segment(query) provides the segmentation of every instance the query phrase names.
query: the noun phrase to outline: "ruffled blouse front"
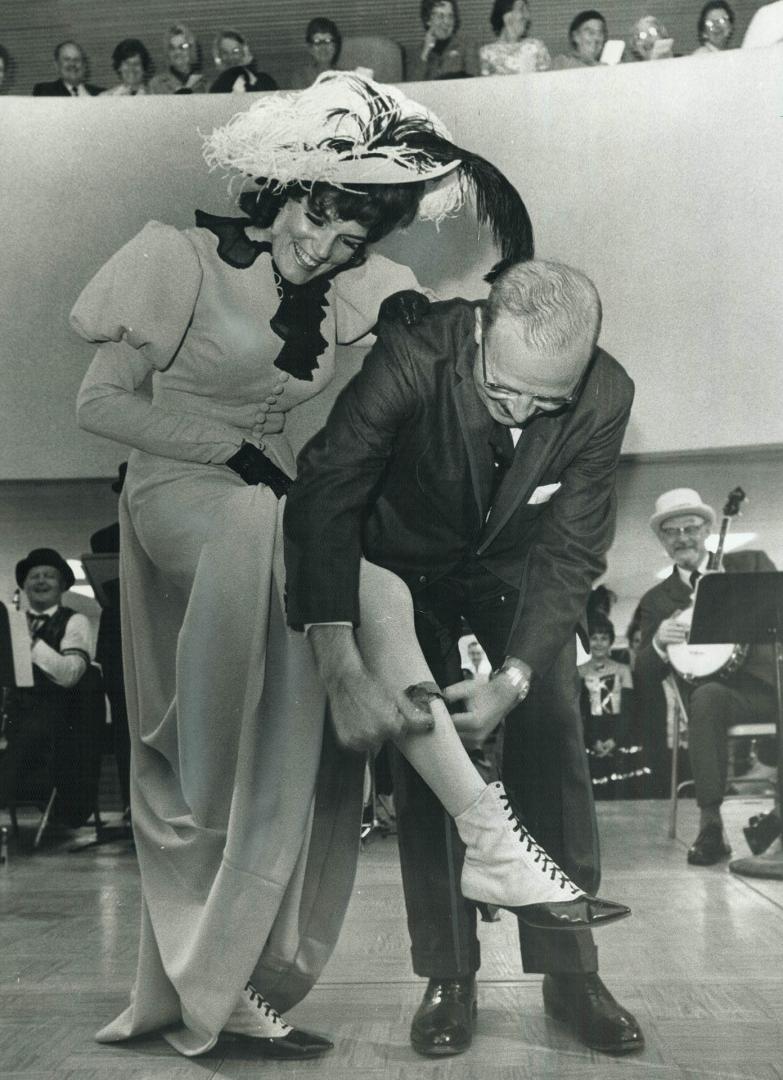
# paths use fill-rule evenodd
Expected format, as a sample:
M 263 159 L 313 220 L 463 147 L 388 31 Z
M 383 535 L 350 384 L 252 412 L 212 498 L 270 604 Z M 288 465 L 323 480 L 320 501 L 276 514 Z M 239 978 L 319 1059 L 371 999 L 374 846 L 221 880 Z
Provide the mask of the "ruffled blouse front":
M 80 423 L 92 431 L 155 455 L 188 461 L 222 463 L 236 451 L 244 438 L 257 440 L 282 430 L 286 411 L 320 392 L 334 376 L 334 344 L 356 342 L 375 326 L 380 300 L 397 290 L 417 287 L 411 270 L 375 254 L 362 266 L 344 271 L 327 284 L 319 329 L 324 350 L 314 358 L 312 370 L 296 374 L 275 365 L 285 344 L 271 326 L 280 309 L 284 291 L 274 272 L 271 253 L 265 250 L 268 234 L 248 228 L 247 234 L 260 250 L 249 265 L 235 266 L 218 254 L 218 237 L 210 228 L 179 229 L 153 221 L 114 255 L 85 287 L 71 313 L 71 325 L 85 339 L 100 344 L 80 390 L 78 405 Z M 151 398 L 144 384 L 152 374 Z

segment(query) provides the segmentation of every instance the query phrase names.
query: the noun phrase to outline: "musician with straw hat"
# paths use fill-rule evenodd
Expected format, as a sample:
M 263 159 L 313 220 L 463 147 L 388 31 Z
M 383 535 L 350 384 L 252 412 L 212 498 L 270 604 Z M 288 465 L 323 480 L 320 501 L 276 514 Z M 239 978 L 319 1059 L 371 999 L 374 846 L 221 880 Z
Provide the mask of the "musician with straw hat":
M 710 570 L 707 541 L 717 518 L 714 511 L 693 488 L 677 488 L 659 495 L 649 523 L 673 564 L 671 574 L 644 594 L 640 602 L 641 642 L 634 671 L 637 708 L 646 728 L 643 741 L 649 753 L 658 795 L 668 794 L 668 770 L 662 681 L 673 669 L 669 649 L 686 641 L 688 632 L 686 611 L 691 607 L 698 577 Z M 775 722 L 774 670 L 770 647 L 752 646 L 738 670 L 717 671 L 693 683 L 677 678 L 688 716 L 689 753 L 700 814 L 699 834 L 686 855 L 689 865 L 709 866 L 729 857 L 731 851 L 723 829 L 721 809 L 727 778 L 727 727 L 740 723 Z M 775 570 L 771 561 L 764 551 L 748 550 L 726 554 L 722 568 L 729 573 Z

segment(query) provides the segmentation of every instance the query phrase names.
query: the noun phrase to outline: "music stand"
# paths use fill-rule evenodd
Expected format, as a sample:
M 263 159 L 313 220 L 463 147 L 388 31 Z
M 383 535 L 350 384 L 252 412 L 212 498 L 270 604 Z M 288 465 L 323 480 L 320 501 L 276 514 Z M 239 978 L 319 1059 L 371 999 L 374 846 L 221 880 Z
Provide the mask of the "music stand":
M 772 645 L 775 664 L 775 678 L 777 713 L 778 779 L 778 807 L 782 805 L 783 787 L 783 657 L 780 652 L 783 635 L 783 572 L 768 571 L 748 573 L 706 574 L 697 583 L 689 644 L 722 644 L 733 642 Z M 773 852 L 732 861 L 729 866 L 732 872 L 748 876 L 783 880 L 783 836 Z

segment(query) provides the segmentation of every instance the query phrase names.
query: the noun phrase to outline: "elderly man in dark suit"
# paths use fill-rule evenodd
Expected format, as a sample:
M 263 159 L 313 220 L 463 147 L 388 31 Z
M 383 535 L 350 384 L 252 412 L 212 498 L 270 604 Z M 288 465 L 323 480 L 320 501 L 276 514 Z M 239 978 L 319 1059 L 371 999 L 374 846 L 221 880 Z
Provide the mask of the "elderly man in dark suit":
M 405 730 L 403 720 L 362 666 L 352 630 L 360 621 L 358 582 L 361 555 L 402 577 L 412 594 L 417 638 L 435 678 L 451 701 L 466 699 L 469 707 L 454 718 L 467 746 L 479 746 L 506 715 L 503 779 L 530 830 L 583 889 L 597 888 L 599 872 L 595 818 L 580 719 L 574 644 L 592 582 L 603 570 L 615 523 L 615 470 L 633 396 L 633 384 L 617 362 L 597 347 L 601 301 L 586 277 L 560 264 L 532 261 L 513 265 L 496 277 L 486 303 L 457 300 L 433 306 L 417 325 L 385 324 L 361 371 L 339 398 L 324 430 L 303 450 L 285 516 L 289 622 L 308 630 L 343 742 L 358 748 Z M 458 892 L 463 847 L 438 800 L 401 757 L 395 754 L 395 792 L 403 876 L 415 972 L 430 979 L 411 1031 L 413 1047 L 426 1056 L 459 1053 L 470 1045 L 476 1008 L 475 974 L 480 964 L 475 911 Z M 597 952 L 588 930 L 556 935 L 519 925 L 525 971 L 544 972 L 544 1007 L 590 1046 L 613 1053 L 639 1049 L 644 1040 L 636 1020 L 614 1000 L 597 975 Z M 488 683 L 461 680 L 458 641 L 464 616 L 497 671 Z
M 76 41 L 66 40 L 55 46 L 54 59 L 59 78 L 55 81 L 38 83 L 33 87 L 32 96 L 64 96 L 73 97 L 96 96 L 102 92 L 104 88 L 86 82 L 87 66 L 85 54 L 81 46 Z
M 688 629 L 679 615 L 692 604 L 696 580 L 709 569 L 706 541 L 715 522 L 715 514 L 694 489 L 682 488 L 666 492 L 659 497 L 650 524 L 674 564 L 671 575 L 643 595 L 639 605 L 641 640 L 634 670 L 634 683 L 641 715 L 651 718 L 644 738 L 659 762 L 665 758 L 664 711 L 661 682 L 672 670 L 667 652 L 668 646 L 685 642 Z M 774 660 L 770 646 L 753 646 L 740 670 L 723 677 L 717 676 L 694 685 L 678 680 L 688 715 L 689 752 L 697 800 L 700 810 L 700 831 L 686 858 L 690 865 L 712 865 L 731 855 L 724 834 L 720 809 L 727 781 L 727 726 L 739 723 L 774 722 L 776 717 Z M 764 551 L 750 550 L 725 555 L 722 567 L 729 573 L 774 571 L 774 565 Z

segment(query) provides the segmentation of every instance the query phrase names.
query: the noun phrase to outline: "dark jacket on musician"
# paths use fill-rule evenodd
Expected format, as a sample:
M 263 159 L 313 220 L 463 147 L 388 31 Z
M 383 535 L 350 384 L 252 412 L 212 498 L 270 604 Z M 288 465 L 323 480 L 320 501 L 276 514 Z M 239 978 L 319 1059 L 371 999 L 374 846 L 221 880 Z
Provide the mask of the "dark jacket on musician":
M 672 670 L 670 665 L 660 658 L 651 641 L 661 622 L 679 610 L 687 609 L 692 604 L 692 593 L 675 568 L 670 575 L 643 595 L 639 605 L 641 642 L 634 669 L 634 683 L 637 724 L 644 732 L 640 736 L 647 750 L 653 774 L 654 793 L 660 798 L 668 795 L 669 760 L 666 745 L 666 703 L 661 683 Z M 774 565 L 765 552 L 757 549 L 726 554 L 723 560 L 724 571 L 732 573 L 775 571 Z M 775 681 L 772 647 L 754 645 L 750 649 L 741 670 L 773 686 Z M 687 685 L 681 687 L 687 698 Z

